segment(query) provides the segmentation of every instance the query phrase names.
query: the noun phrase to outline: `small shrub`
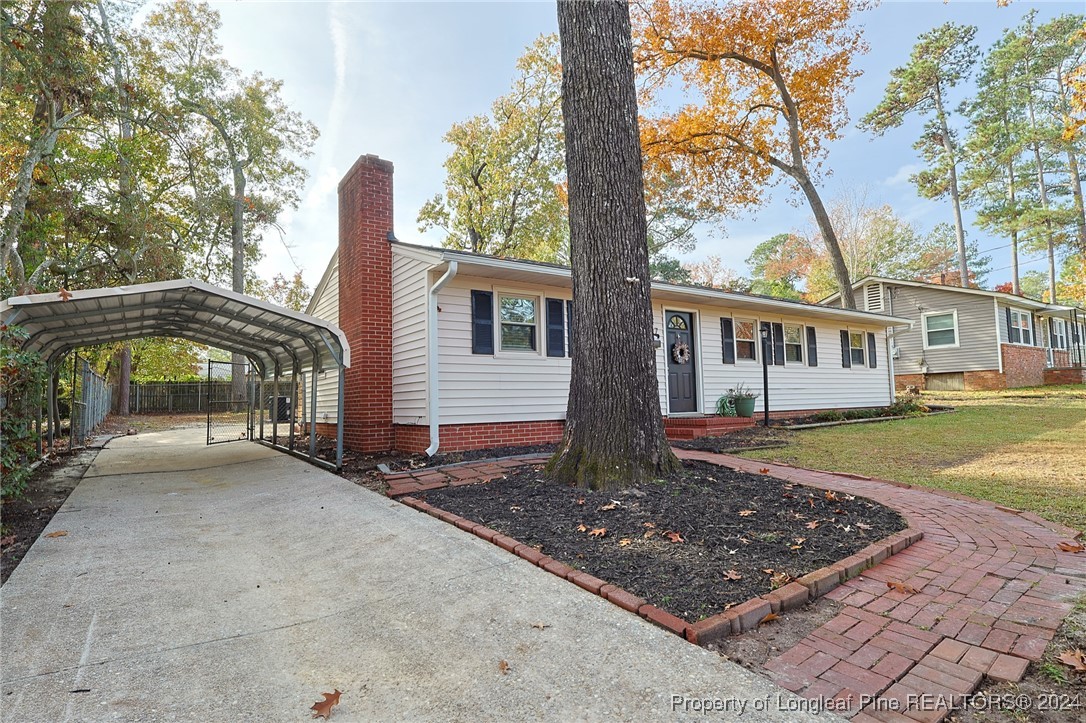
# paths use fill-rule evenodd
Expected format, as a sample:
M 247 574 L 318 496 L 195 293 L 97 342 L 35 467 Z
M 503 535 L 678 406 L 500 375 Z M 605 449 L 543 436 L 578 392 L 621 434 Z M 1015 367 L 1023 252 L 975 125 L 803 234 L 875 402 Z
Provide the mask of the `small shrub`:
M 834 410 L 827 410 L 815 414 L 811 417 L 814 421 L 819 423 L 843 421 L 845 417 L 840 411 Z
M 851 420 L 870 419 L 885 416 L 884 409 L 850 409 L 845 411 L 843 415 L 846 420 Z
M 0 418 L 0 495 L 4 498 L 21 495 L 30 476 L 30 460 L 36 453 L 37 434 L 35 426 L 36 417 L 41 413 L 41 396 L 46 380 L 46 368 L 39 355 L 22 349 L 21 344 L 27 333 L 18 327 L 0 325 Z
M 910 395 L 902 395 L 892 404 L 885 409 L 888 416 L 916 416 L 930 411 L 929 408 L 921 403 L 918 396 Z

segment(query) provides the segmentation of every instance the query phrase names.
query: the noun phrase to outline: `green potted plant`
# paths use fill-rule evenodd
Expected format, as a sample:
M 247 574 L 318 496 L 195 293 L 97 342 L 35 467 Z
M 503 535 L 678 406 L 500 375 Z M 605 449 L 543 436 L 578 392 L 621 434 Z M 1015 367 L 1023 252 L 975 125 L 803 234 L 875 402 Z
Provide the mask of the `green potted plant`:
M 728 390 L 725 395 L 719 398 L 717 404 L 717 413 L 726 416 L 753 417 L 755 402 L 759 394 L 749 389 L 743 383 L 739 383 L 736 387 Z

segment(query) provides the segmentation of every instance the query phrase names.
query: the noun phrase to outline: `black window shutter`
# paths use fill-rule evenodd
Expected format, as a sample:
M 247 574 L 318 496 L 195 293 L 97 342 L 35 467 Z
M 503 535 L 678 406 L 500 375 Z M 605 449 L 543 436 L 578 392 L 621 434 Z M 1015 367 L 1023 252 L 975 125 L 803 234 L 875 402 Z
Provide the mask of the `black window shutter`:
M 766 332 L 764 339 L 760 334 L 757 342 L 762 353 L 765 357 L 765 363 L 772 366 L 774 363 L 772 342 L 771 325 L 769 322 L 760 322 L 759 327 L 760 332 Z
M 806 327 L 807 349 L 807 362 L 808 366 L 817 367 L 818 365 L 817 351 L 816 330 L 814 327 L 808 326 Z
M 840 334 L 842 357 L 842 366 L 845 368 L 851 368 L 851 358 L 849 338 L 849 334 L 847 330 L 841 330 Z
M 721 318 L 722 347 L 723 363 L 728 364 L 735 364 L 735 345 L 733 320 L 730 318 Z
M 867 335 L 867 339 L 869 362 L 869 368 L 877 368 L 876 338 L 874 333 L 868 332 Z
M 566 352 L 569 356 L 573 356 L 573 302 L 571 300 L 566 302 L 566 327 L 569 331 L 569 342 L 566 346 Z
M 1047 321 L 1048 331 L 1049 347 L 1057 348 L 1055 334 L 1055 328 L 1054 319 L 1050 316 Z
M 472 354 L 494 354 L 494 334 L 492 292 L 487 291 L 471 290 L 472 306 Z
M 1008 342 L 1015 343 L 1020 342 L 1020 336 L 1017 329 L 1012 326 L 1012 316 L 1011 309 L 1005 306 L 1005 316 L 1007 328 L 1007 336 Z
M 548 357 L 565 357 L 565 313 L 563 300 L 547 298 L 546 303 L 547 312 L 546 317 L 547 336 L 546 341 L 546 352 Z
M 774 323 L 771 325 L 772 331 L 773 355 L 774 365 L 785 365 L 785 356 L 783 332 L 783 324 L 779 323 Z

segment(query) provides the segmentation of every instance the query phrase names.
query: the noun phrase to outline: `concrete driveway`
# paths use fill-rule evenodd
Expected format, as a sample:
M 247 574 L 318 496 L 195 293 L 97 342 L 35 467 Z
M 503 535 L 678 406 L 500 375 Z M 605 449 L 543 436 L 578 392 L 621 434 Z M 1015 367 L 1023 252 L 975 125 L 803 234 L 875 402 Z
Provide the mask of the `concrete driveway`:
M 746 705 L 745 720 L 815 720 L 787 710 L 797 700 L 769 682 L 466 533 L 300 461 L 248 442 L 205 447 L 202 428 L 117 438 L 107 446 L 45 532 L 66 530 L 67 536 L 39 539 L 0 591 L 2 623 L 2 685 L 0 699 L 4 721 L 304 721 L 322 691 L 345 691 L 332 720 L 665 720 L 679 717 L 737 719 L 736 709 Z M 705 715 L 702 700 L 731 710 Z M 673 695 L 697 702 L 673 706 Z

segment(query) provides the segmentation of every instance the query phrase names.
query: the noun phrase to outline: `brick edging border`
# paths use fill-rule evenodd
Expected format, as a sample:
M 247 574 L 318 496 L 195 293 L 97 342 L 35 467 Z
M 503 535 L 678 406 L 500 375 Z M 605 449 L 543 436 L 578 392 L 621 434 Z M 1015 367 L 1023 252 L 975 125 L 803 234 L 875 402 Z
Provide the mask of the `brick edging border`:
M 757 628 L 769 613 L 779 613 L 799 607 L 824 595 L 846 581 L 922 539 L 923 532 L 912 527 L 887 537 L 842 560 L 807 574 L 788 584 L 761 597 L 756 597 L 696 623 L 691 624 L 672 614 L 621 588 L 545 555 L 537 549 L 483 525 L 437 507 L 411 496 L 400 496 L 396 501 L 448 523 L 502 548 L 529 562 L 665 629 L 695 644 L 706 645 L 728 636 Z

